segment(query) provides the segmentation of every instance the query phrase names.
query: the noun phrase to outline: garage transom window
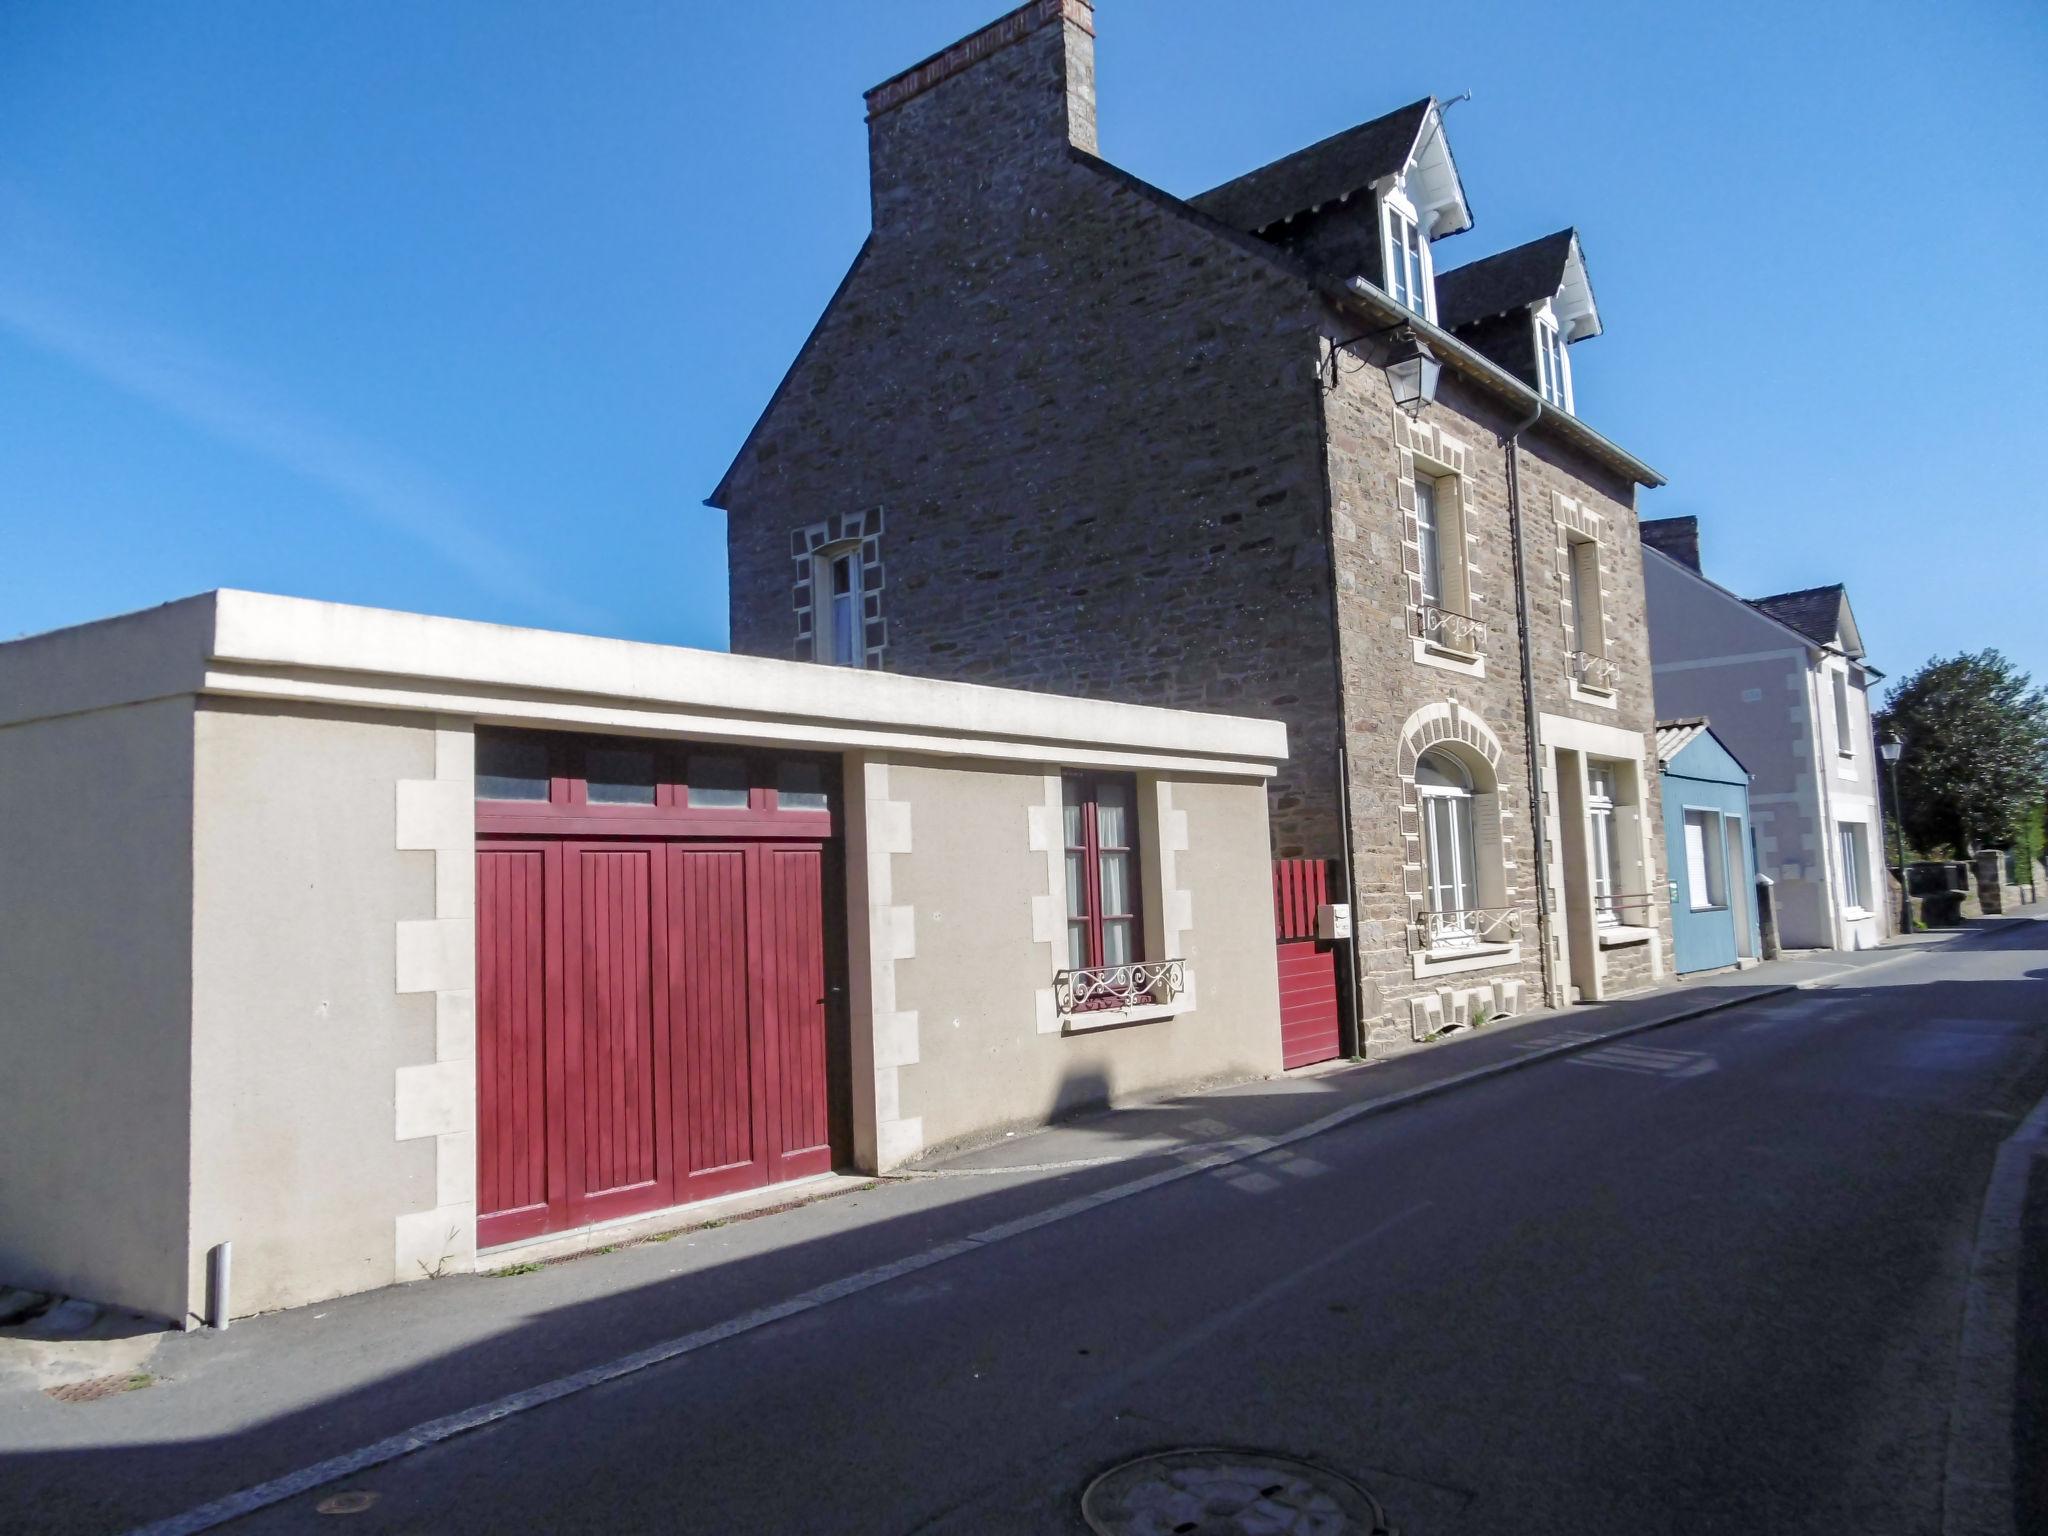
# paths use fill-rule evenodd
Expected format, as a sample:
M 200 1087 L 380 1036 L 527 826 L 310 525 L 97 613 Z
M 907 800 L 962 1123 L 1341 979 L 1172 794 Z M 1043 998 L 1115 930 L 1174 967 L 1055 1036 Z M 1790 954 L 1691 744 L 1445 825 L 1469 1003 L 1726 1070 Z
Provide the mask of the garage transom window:
M 745 834 L 798 826 L 829 833 L 836 800 L 837 764 L 829 755 L 767 754 L 724 745 L 485 728 L 476 732 L 475 786 L 480 819 L 489 819 L 493 830 L 630 831 L 638 824 L 692 832 Z

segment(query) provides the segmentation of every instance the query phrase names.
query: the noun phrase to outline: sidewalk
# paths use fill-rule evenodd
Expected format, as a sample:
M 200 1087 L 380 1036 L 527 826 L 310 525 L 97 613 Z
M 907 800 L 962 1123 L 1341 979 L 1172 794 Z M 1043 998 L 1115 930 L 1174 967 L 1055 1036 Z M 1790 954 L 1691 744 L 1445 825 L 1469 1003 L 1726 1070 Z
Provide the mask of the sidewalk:
M 2048 913 L 2047 903 L 2008 917 L 1972 920 L 1966 928 L 1909 934 L 1867 952 L 1800 951 L 1743 971 L 1713 972 L 1611 1002 L 1540 1011 L 1497 1022 L 1378 1062 L 1339 1061 L 1271 1079 L 1085 1115 L 1048 1128 L 1016 1134 L 992 1145 L 931 1156 L 902 1171 L 911 1178 L 1046 1173 L 1234 1145 L 1244 1139 L 1280 1135 L 1351 1108 L 1369 1112 L 1413 1102 L 1543 1060 L 1795 990 L 1833 984 L 1910 956 L 1978 942 Z
M 1623 1000 L 1498 1023 L 1382 1063 L 1350 1064 L 1110 1111 L 914 1167 L 878 1181 L 840 1180 L 806 1203 L 745 1216 L 704 1216 L 694 1225 L 560 1263 L 396 1287 L 237 1323 L 228 1331 L 29 1343 L 0 1330 L 0 1432 L 20 1501 L 45 1529 L 120 1530 L 437 1422 L 463 1425 L 479 1410 L 534 1391 L 580 1390 L 626 1362 L 669 1359 L 881 1285 L 915 1293 L 906 1276 L 1183 1178 L 1215 1172 L 1228 1179 L 1270 1179 L 1276 1150 L 1334 1127 L 1561 1054 L 1796 989 L 1851 979 L 1912 954 L 1984 942 L 2030 921 L 2016 916 L 1858 954 L 1804 955 Z M 135 1389 L 55 1399 L 52 1384 L 118 1378 Z

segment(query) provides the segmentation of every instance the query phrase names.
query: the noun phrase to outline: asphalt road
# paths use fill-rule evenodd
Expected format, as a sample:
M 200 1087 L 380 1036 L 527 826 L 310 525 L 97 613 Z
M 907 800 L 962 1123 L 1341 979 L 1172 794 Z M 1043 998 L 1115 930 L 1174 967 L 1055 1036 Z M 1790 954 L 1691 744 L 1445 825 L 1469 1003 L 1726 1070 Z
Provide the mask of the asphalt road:
M 1372 1490 L 1402 1533 L 1937 1532 L 1964 1282 L 1984 1184 L 1997 1147 L 2048 1084 L 2048 923 L 1990 945 L 1915 956 L 1836 989 L 1794 994 L 1546 1063 L 1026 1231 L 315 1490 L 227 1527 L 255 1531 L 1080 1532 L 1079 1491 L 1103 1467 L 1147 1450 L 1192 1444 L 1262 1446 L 1340 1469 Z M 544 1379 L 541 1339 L 576 1322 L 538 1317 L 533 1381 Z M 669 1284 L 707 1290 L 719 1277 L 695 1272 Z

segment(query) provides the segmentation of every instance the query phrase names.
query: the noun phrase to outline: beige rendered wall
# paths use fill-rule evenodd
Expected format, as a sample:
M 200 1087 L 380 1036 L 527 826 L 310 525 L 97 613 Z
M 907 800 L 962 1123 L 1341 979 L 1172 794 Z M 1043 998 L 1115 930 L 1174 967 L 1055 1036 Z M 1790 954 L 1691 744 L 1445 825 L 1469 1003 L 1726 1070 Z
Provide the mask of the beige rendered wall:
M 854 866 L 855 897 L 881 880 L 890 899 L 870 912 L 867 982 L 892 1004 L 876 1010 L 873 1098 L 881 1167 L 940 1146 L 1046 1120 L 1074 1108 L 1279 1071 L 1279 1026 L 1264 785 L 1138 776 L 1149 958 L 1184 958 L 1192 981 L 1187 1005 L 1171 1016 L 1114 1027 L 1074 1028 L 1052 1007 L 1052 973 L 1066 963 L 1058 772 L 927 760 L 856 764 L 847 777 L 849 795 L 866 788 L 868 825 L 890 830 L 866 841 L 867 870 Z M 855 1050 L 856 1073 L 865 1073 L 867 1051 Z
M 187 695 L 0 727 L 0 795 L 10 809 L 0 820 L 0 1077 L 0 1281 L 100 1300 L 180 1320 L 190 1305 L 183 1263 L 187 1218 L 193 699 Z
M 395 925 L 436 915 L 435 854 L 399 848 L 399 783 L 435 779 L 435 718 L 208 698 L 197 711 L 192 1030 L 193 1223 L 188 1256 L 195 1287 L 212 1244 L 234 1241 L 234 1313 L 249 1314 L 389 1284 L 394 1278 L 394 1219 L 438 1205 L 434 1138 L 399 1139 L 397 1095 L 401 1069 L 436 1060 L 436 996 L 398 989 Z

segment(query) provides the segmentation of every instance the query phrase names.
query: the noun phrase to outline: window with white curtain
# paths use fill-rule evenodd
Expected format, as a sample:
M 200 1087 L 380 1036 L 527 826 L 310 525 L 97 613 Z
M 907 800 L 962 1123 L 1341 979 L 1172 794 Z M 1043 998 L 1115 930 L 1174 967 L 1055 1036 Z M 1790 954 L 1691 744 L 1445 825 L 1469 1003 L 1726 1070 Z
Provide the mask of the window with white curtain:
M 1437 926 L 1437 943 L 1447 946 L 1468 945 L 1474 940 L 1469 915 L 1477 906 L 1473 781 L 1458 759 L 1441 751 L 1423 754 L 1416 767 L 1416 787 L 1422 811 L 1426 887 L 1429 909 L 1446 919 Z
M 861 668 L 867 663 L 862 612 L 862 560 L 860 546 L 855 542 L 819 550 L 814 559 L 813 589 L 815 602 L 813 639 L 815 660 L 831 664 Z
M 1867 910 L 1871 905 L 1869 885 L 1869 863 L 1867 851 L 1867 829 L 1862 823 L 1840 823 L 1838 827 L 1842 873 L 1841 905 L 1846 909 Z
M 1068 963 L 1072 969 L 1126 966 L 1141 959 L 1137 886 L 1139 876 L 1134 782 L 1127 776 L 1069 774 L 1064 778 L 1064 814 L 1069 946 Z
M 1589 855 L 1596 921 L 1603 925 L 1616 925 L 1620 921 L 1616 898 L 1618 893 L 1620 861 L 1615 829 L 1617 775 L 1612 765 L 1589 765 L 1587 776 L 1587 804 L 1589 831 Z

